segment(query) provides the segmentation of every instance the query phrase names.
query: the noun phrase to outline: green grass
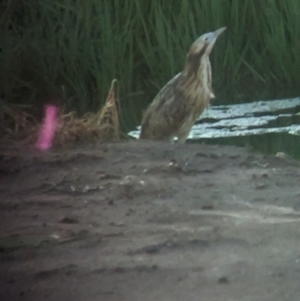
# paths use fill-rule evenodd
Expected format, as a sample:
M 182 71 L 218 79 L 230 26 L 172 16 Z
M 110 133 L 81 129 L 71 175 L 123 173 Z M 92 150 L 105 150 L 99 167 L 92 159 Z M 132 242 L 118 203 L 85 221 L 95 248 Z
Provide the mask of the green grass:
M 123 129 L 128 129 L 140 122 L 142 111 L 165 83 L 183 68 L 186 53 L 190 45 L 200 34 L 224 26 L 228 28 L 217 43 L 211 56 L 213 71 L 213 84 L 219 102 L 236 102 L 254 100 L 262 98 L 288 97 L 300 94 L 300 0 L 267 0 L 263 1 L 249 0 L 242 1 L 204 0 L 194 1 L 182 0 L 158 1 L 126 0 L 25 0 L 21 2 L 9 1 L 1 4 L 0 27 L 0 94 L 7 102 L 30 104 L 33 110 L 38 110 L 46 102 L 55 102 L 69 110 L 75 109 L 81 114 L 89 110 L 96 110 L 102 106 L 113 78 L 117 78 L 121 84 L 122 122 Z

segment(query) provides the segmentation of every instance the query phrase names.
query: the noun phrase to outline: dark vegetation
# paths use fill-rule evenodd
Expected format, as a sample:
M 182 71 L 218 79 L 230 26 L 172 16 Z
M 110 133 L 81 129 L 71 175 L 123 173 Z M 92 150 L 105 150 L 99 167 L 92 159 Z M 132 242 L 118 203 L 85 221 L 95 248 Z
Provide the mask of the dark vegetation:
M 121 123 L 123 130 L 127 130 L 140 123 L 142 112 L 158 91 L 169 79 L 182 70 L 186 53 L 193 40 L 201 34 L 227 25 L 227 31 L 217 44 L 211 56 L 213 71 L 213 83 L 217 98 L 216 103 L 229 103 L 283 97 L 291 97 L 300 94 L 300 0 L 267 0 L 263 1 L 251 0 L 172 1 L 114 0 L 8 0 L 0 2 L 0 89 L 1 97 L 6 104 L 16 104 L 39 117 L 44 103 L 58 103 L 65 111 L 76 110 L 79 114 L 98 110 L 104 104 L 110 84 L 114 78 L 119 80 L 121 88 L 120 93 L 122 110 Z

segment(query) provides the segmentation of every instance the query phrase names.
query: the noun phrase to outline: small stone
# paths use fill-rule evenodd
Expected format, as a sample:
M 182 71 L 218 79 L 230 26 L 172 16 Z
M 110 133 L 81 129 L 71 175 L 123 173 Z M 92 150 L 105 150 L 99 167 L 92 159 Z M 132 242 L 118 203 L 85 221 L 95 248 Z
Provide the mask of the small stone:
M 266 188 L 266 184 L 264 183 L 257 183 L 255 187 L 257 190 L 265 189 Z
M 221 284 L 228 284 L 229 283 L 229 279 L 225 276 L 223 277 L 221 277 L 218 279 L 218 283 Z
M 111 222 L 110 225 L 112 226 L 121 227 L 122 227 L 126 224 L 123 222 Z
M 285 153 L 283 152 L 278 152 L 275 156 L 275 157 L 280 158 L 286 158 L 287 157 Z
M 59 221 L 62 223 L 71 224 L 75 224 L 80 222 L 75 218 L 66 216 L 64 217 Z
M 206 204 L 202 206 L 202 210 L 213 210 L 214 208 L 215 207 L 211 204 Z
M 118 222 L 114 224 L 116 225 L 114 226 L 121 227 L 122 227 L 126 224 L 123 222 Z

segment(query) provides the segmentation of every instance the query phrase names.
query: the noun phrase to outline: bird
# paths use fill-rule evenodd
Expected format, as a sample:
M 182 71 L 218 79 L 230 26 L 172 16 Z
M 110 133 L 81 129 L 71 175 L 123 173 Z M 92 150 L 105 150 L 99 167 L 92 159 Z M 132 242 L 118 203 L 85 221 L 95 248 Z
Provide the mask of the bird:
M 179 73 L 174 77 L 160 90 L 146 110 L 142 117 L 141 128 L 139 139 L 158 140 L 166 140 L 173 141 L 176 136 L 179 144 L 184 144 L 195 122 L 200 116 L 209 104 L 211 99 L 215 97 L 212 87 L 212 79 L 211 66 L 209 56 L 219 35 L 225 31 L 226 27 L 223 27 L 215 31 L 203 34 L 193 42 L 187 54 L 183 71 Z

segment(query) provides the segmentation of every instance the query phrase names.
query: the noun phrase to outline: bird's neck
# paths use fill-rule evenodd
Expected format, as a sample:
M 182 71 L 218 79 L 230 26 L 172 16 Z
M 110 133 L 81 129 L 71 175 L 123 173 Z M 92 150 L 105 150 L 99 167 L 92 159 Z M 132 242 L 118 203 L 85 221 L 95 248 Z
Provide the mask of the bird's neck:
M 214 98 L 215 96 L 212 89 L 212 85 L 211 83 L 212 81 L 211 66 L 208 54 L 201 57 L 201 59 L 197 62 L 187 62 L 187 63 L 183 72 L 183 78 L 187 85 L 195 83 L 197 83 L 198 88 L 200 85 L 206 92 L 209 96 L 210 98 Z

